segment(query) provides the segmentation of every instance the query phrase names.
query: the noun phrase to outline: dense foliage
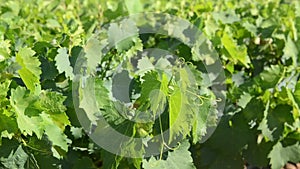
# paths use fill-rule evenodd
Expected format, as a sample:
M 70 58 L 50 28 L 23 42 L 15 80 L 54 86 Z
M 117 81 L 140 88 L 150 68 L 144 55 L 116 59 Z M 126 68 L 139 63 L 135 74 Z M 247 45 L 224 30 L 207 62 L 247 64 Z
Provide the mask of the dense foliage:
M 99 2 L 95 0 L 82 1 L 70 0 L 62 1 L 58 0 L 46 1 L 40 0 L 2 1 L 0 5 L 0 151 L 0 168 L 143 168 L 179 168 L 240 169 L 247 163 L 255 166 L 279 169 L 289 162 L 300 163 L 300 51 L 300 3 L 296 0 L 263 0 L 251 1 L 221 0 L 217 1 L 205 0 L 171 0 L 167 1 L 145 0 L 105 1 Z M 101 31 L 103 26 L 120 17 L 141 12 L 168 13 L 190 21 L 208 38 L 218 54 L 225 72 L 226 96 L 224 114 L 217 124 L 217 104 L 221 101 L 211 90 L 213 84 L 207 79 L 208 75 L 216 79 L 219 75 L 207 73 L 204 64 L 210 61 L 198 58 L 195 54 L 195 50 L 173 38 L 155 34 L 149 35 L 133 36 L 119 43 L 115 41 L 130 22 L 124 22 L 119 25 L 110 26 L 107 31 L 108 41 L 101 41 Z M 144 158 L 127 158 L 109 153 L 95 144 L 86 133 L 92 133 L 93 125 L 86 127 L 91 129 L 85 132 L 77 117 L 76 106 L 85 111 L 91 124 L 97 123 L 98 118 L 91 101 L 96 99 L 96 107 L 110 124 L 120 132 L 132 138 L 147 138 L 160 134 L 172 126 L 168 138 L 163 139 L 162 152 L 156 156 Z M 136 53 L 148 48 L 156 48 L 164 50 L 181 57 L 173 63 L 163 58 L 154 63 L 149 57 L 135 58 Z M 136 109 L 148 113 L 150 119 L 160 115 L 154 122 L 142 123 L 133 123 L 129 120 Z M 123 98 L 122 88 L 108 85 L 115 81 L 131 85 L 132 92 L 127 98 Z M 104 43 L 113 46 L 102 59 L 92 60 Z M 208 140 L 201 142 L 201 138 L 206 132 L 206 128 L 216 125 L 216 130 Z M 126 107 L 121 102 L 109 100 L 109 94 L 134 103 Z M 96 84 L 97 91 L 94 98 L 89 94 L 91 84 Z M 137 34 L 141 28 L 132 26 L 127 30 Z M 81 70 L 76 68 L 80 59 L 87 69 Z M 73 102 L 74 89 L 78 90 L 78 103 Z M 126 147 L 131 151 L 137 148 L 128 140 Z M 132 67 L 132 59 L 137 62 L 137 70 Z M 177 145 L 176 140 L 179 136 L 184 139 Z M 75 80 L 78 74 L 84 74 L 79 80 Z M 180 35 L 185 30 L 176 30 Z M 91 83 L 89 76 L 96 80 Z M 143 144 L 142 150 L 147 149 Z

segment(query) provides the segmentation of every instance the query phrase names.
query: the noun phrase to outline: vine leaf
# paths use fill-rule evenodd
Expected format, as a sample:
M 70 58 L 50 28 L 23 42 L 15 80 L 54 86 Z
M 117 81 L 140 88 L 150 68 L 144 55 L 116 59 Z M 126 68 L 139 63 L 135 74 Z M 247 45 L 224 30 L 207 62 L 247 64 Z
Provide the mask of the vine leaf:
M 66 135 L 62 132 L 61 128 L 54 123 L 49 115 L 45 113 L 41 113 L 40 116 L 42 120 L 42 123 L 40 124 L 44 130 L 46 135 L 47 135 L 49 140 L 51 141 L 54 146 L 58 146 L 59 147 L 65 151 L 67 152 L 68 150 L 68 143 L 71 143 L 71 140 L 68 139 Z
M 206 99 L 204 99 L 202 104 L 203 105 L 199 106 L 199 110 L 200 111 L 196 112 L 195 118 L 196 117 L 193 124 L 192 137 L 193 135 L 193 143 L 196 144 L 201 139 L 204 134 L 206 134 L 207 124 L 209 114 L 211 106 L 211 101 Z
M 18 129 L 17 128 L 17 124 L 15 119 L 12 115 L 10 108 L 9 101 L 7 98 L 7 93 L 9 89 L 9 86 L 11 83 L 12 82 L 8 80 L 4 81 L 6 82 L 0 83 L 0 97 L 2 98 L 0 101 L 0 134 L 0 146 L 1 144 L 2 137 L 7 137 L 11 138 L 14 132 L 15 133 L 16 133 Z
M 140 0 L 125 0 L 125 4 L 127 9 L 129 13 L 129 14 L 140 13 L 138 12 L 143 12 L 143 5 Z
M 170 143 L 174 140 L 179 136 L 183 138 L 187 136 L 189 134 L 193 120 L 194 120 L 194 113 L 192 110 L 193 106 L 189 105 L 187 96 L 184 94 L 178 86 L 176 86 L 173 93 L 171 95 L 169 99 L 169 114 L 170 136 L 169 141 Z
M 19 145 L 19 146 L 15 152 L 12 151 L 10 155 L 8 156 L 10 157 L 4 158 L 2 156 L 0 160 L 2 164 L 7 168 L 13 168 L 24 169 L 24 166 L 29 156 L 26 153 L 23 149 L 21 145 Z
M 271 66 L 267 68 L 261 73 L 259 75 L 257 78 L 254 78 L 255 82 L 264 90 L 266 89 L 275 87 L 275 86 L 279 81 L 283 71 L 281 66 L 279 65 L 271 65 Z
M 67 111 L 66 110 L 66 108 L 63 103 L 66 98 L 65 96 L 64 96 L 60 93 L 54 92 L 50 92 L 42 91 L 39 98 L 40 102 L 40 106 L 45 110 L 46 110 L 47 113 L 52 114 L 56 114 Z
M 102 58 L 101 55 L 101 50 L 103 47 L 100 42 L 100 41 L 95 38 L 90 38 L 92 39 L 89 39 L 86 45 L 84 50 L 85 52 L 85 56 L 87 59 L 87 65 L 90 71 L 92 71 L 96 70 L 97 65 L 99 64 Z
M 86 84 L 84 88 L 79 88 L 79 94 L 80 100 L 79 107 L 85 110 L 86 114 L 88 118 L 92 123 L 92 124 L 96 124 L 96 122 L 98 119 L 98 117 L 96 115 L 97 112 L 99 112 L 96 100 L 96 98 L 94 90 L 94 81 L 91 77 L 86 80 Z
M 164 110 L 167 102 L 167 98 L 166 98 L 168 91 L 168 80 L 166 75 L 164 74 L 162 74 L 162 78 L 160 82 L 160 86 L 159 89 L 155 89 L 153 90 L 149 93 L 150 105 L 150 109 L 153 113 L 154 118 L 155 117 L 157 113 L 162 113 Z
M 245 91 L 241 96 L 237 103 L 237 105 L 243 108 L 245 108 L 250 101 L 251 101 L 252 97 L 249 93 L 245 93 Z
M 285 46 L 283 50 L 284 54 L 282 57 L 282 59 L 286 60 L 286 61 L 291 58 L 293 62 L 294 66 L 297 66 L 297 60 L 299 51 L 298 51 L 297 47 L 289 35 L 286 41 Z
M 270 159 L 270 163 L 272 167 L 272 169 L 280 169 L 288 162 L 292 162 L 296 163 L 299 162 L 300 152 L 300 147 L 299 143 L 289 146 L 285 147 L 284 148 L 280 142 L 278 142 L 278 143 L 274 145 L 272 150 L 271 151 L 268 156 Z
M 295 90 L 293 94 L 296 102 L 298 105 L 299 108 L 300 106 L 300 80 L 299 80 L 296 85 L 295 88 Z
M 191 154 L 188 150 L 190 146 L 189 142 L 186 140 L 184 140 L 178 148 L 172 152 L 169 152 L 168 154 L 168 158 L 165 160 L 157 160 L 153 157 L 152 156 L 148 162 L 145 158 L 143 161 L 143 168 L 146 169 L 164 169 L 168 168 L 177 169 L 195 169 L 195 167 L 193 163 L 193 157 L 192 159 Z
M 161 82 L 158 79 L 158 73 L 154 71 L 149 71 L 151 72 L 147 72 L 142 78 L 143 82 L 141 85 L 141 95 L 138 100 L 142 103 L 147 102 L 149 98 L 151 91 L 158 90 L 160 89 Z
M 240 19 L 238 15 L 233 11 L 228 10 L 228 11 L 213 12 L 212 14 L 215 20 L 218 21 L 219 21 L 225 24 L 232 24 L 232 23 L 240 21 Z
M 61 106 L 61 109 L 57 109 L 57 104 L 62 104 L 63 100 L 62 96 L 60 102 L 56 102 L 50 99 L 56 99 L 56 97 L 53 97 L 53 93 L 48 94 L 48 96 L 52 95 L 52 97 L 48 97 L 46 102 L 50 105 L 45 105 L 45 99 L 38 99 L 41 95 L 32 95 L 29 91 L 22 87 L 18 87 L 12 90 L 11 95 L 10 102 L 14 110 L 18 127 L 23 134 L 32 136 L 34 132 L 39 140 L 45 134 L 52 143 L 53 156 L 60 158 L 60 153 L 56 152 L 54 146 L 56 146 L 60 148 L 66 152 L 68 151 L 68 143 L 71 142 L 64 133 L 65 126 L 70 125 L 70 123 L 64 111 L 66 108 Z M 54 113 L 50 112 L 56 112 Z
M 273 141 L 279 138 L 284 130 L 284 128 L 285 124 L 289 124 L 292 125 L 293 120 L 294 122 L 293 117 L 291 111 L 292 111 L 292 107 L 288 105 L 278 105 L 274 108 L 271 109 L 269 105 L 270 103 L 268 102 L 266 110 L 264 112 L 264 117 L 262 121 L 259 125 L 258 129 L 262 131 L 262 134 L 270 140 Z
M 134 43 L 137 39 L 138 31 L 138 29 L 135 24 L 131 19 L 125 19 L 121 21 L 119 25 L 116 23 L 111 23 L 109 28 L 108 31 L 108 40 L 109 44 L 112 48 L 114 45 L 118 52 L 129 49 Z
M 144 75 L 145 73 L 149 71 L 154 69 L 154 65 L 153 65 L 148 57 L 142 57 L 142 58 L 138 60 L 137 68 L 139 69 L 137 73 L 138 74 Z
M 19 87 L 14 90 L 12 90 L 11 98 L 10 100 L 11 104 L 15 111 L 17 123 L 20 130 L 24 135 L 28 135 L 32 136 L 34 132 L 40 140 L 41 138 L 43 133 L 43 129 L 38 125 L 41 121 L 41 120 L 38 116 L 28 117 L 25 113 L 26 108 L 28 107 L 35 102 L 34 98 L 29 96 L 29 95 L 25 88 Z
M 35 52 L 29 48 L 21 48 L 17 54 L 16 56 L 16 60 L 17 62 L 22 68 L 18 70 L 18 72 L 21 78 L 25 84 L 28 89 L 32 91 L 35 91 L 36 85 L 39 85 L 39 82 L 40 76 L 42 72 L 40 67 L 39 67 L 41 64 L 37 57 L 33 57 L 35 53 Z
M 132 79 L 129 75 L 129 72 L 125 70 L 121 71 L 123 72 L 118 73 L 115 75 L 114 76 L 112 80 L 112 91 L 113 97 L 122 102 L 126 103 L 130 102 L 130 98 L 129 93 L 130 87 L 129 87 Z
M 245 45 L 240 46 L 236 44 L 236 43 L 230 35 L 226 32 L 224 32 L 223 37 L 222 35 L 221 41 L 227 51 L 233 60 L 235 62 L 239 61 L 240 62 L 245 66 L 249 69 L 250 59 L 247 53 L 247 49 Z
M 65 76 L 71 79 L 73 79 L 74 78 L 73 69 L 71 66 L 71 64 L 69 60 L 69 56 L 67 52 L 68 52 L 67 48 L 61 48 L 57 51 L 58 53 L 55 58 L 56 64 L 57 70 L 58 68 L 59 73 L 61 73 L 65 72 Z

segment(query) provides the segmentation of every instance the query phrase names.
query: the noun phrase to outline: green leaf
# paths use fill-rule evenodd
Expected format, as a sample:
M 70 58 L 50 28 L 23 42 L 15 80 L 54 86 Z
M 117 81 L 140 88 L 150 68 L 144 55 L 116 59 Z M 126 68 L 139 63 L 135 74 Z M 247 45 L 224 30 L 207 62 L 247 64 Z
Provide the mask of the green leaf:
M 199 106 L 199 111 L 196 112 L 195 119 L 193 125 L 192 135 L 193 137 L 193 143 L 195 144 L 199 141 L 200 141 L 203 135 L 206 134 L 207 125 L 208 117 L 210 113 L 211 105 L 211 101 L 207 99 L 203 99 L 202 105 Z
M 85 87 L 83 88 L 80 87 L 79 90 L 79 96 L 80 100 L 79 107 L 83 109 L 84 109 L 85 112 L 88 118 L 92 123 L 96 123 L 96 122 L 98 118 L 96 115 L 99 111 L 95 96 L 94 79 L 92 78 L 88 78 L 86 81 Z
M 0 146 L 1 144 L 1 137 L 4 137 L 4 133 L 3 132 L 7 131 L 7 134 L 12 134 L 17 133 L 18 129 L 17 123 L 15 119 L 16 118 L 6 116 L 5 114 L 1 113 L 1 109 L 0 111 L 0 125 L 1 123 L 0 128 Z
M 259 125 L 258 129 L 262 131 L 262 134 L 270 140 L 273 141 L 279 139 L 282 135 L 282 133 L 284 129 L 285 124 L 292 124 L 294 120 L 293 121 L 293 116 L 291 112 L 292 111 L 292 107 L 288 105 L 277 105 L 274 109 L 270 109 L 267 104 L 267 108 L 264 113 L 264 117 L 262 121 Z
M 295 88 L 295 90 L 293 94 L 296 102 L 297 102 L 299 108 L 300 106 L 300 80 L 299 80 L 296 85 Z
M 240 99 L 238 100 L 237 105 L 243 108 L 245 108 L 250 101 L 251 101 L 252 97 L 249 93 L 243 93 L 245 94 L 241 95 Z
M 136 73 L 138 74 L 141 74 L 142 75 L 149 71 L 154 69 L 154 65 L 153 65 L 148 57 L 142 57 L 142 58 L 138 60 L 138 63 L 137 68 L 140 70 Z
M 151 91 L 158 90 L 160 89 L 161 83 L 158 79 L 158 73 L 154 71 L 149 71 L 151 72 L 147 72 L 142 78 L 143 81 L 141 85 L 141 95 L 139 99 L 142 102 L 144 102 L 148 100 L 150 95 Z
M 248 68 L 249 68 L 249 64 L 251 63 L 250 59 L 247 53 L 247 47 L 244 45 L 237 45 L 233 38 L 226 32 L 224 32 L 222 37 L 221 40 L 222 44 L 225 48 L 234 62 L 237 63 L 237 61 L 241 62 L 242 64 Z
M 103 160 L 103 169 L 111 169 L 118 168 L 119 164 L 120 166 L 120 162 L 122 158 L 123 157 L 117 156 L 115 155 L 102 149 L 101 152 L 101 156 Z
M 83 134 L 83 130 L 80 126 L 80 128 L 71 126 L 71 129 L 70 130 L 75 139 L 77 139 L 82 138 Z
M 297 62 L 298 56 L 299 51 L 298 51 L 297 47 L 294 42 L 290 37 L 291 36 L 288 36 L 286 41 L 285 46 L 283 50 L 284 54 L 283 53 L 282 59 L 286 61 L 291 58 L 293 62 L 293 65 L 296 66 L 297 66 Z
M 130 84 L 132 79 L 129 75 L 129 72 L 125 70 L 122 70 L 122 72 L 118 73 L 113 76 L 112 83 L 112 91 L 113 97 L 122 102 L 126 103 L 130 102 L 130 95 L 129 97 L 130 89 Z
M 254 139 L 250 141 L 249 142 L 247 149 L 244 151 L 243 150 L 243 155 L 248 163 L 252 165 L 253 166 L 268 166 L 270 161 L 268 158 L 268 155 L 272 149 L 272 148 L 274 144 L 273 142 L 265 142 L 263 139 L 262 142 L 259 143 L 258 144 L 256 139 Z
M 74 78 L 73 69 L 71 66 L 69 59 L 68 51 L 67 48 L 59 48 L 57 52 L 58 52 L 58 53 L 55 58 L 56 64 L 55 64 L 59 72 L 60 73 L 61 73 L 65 72 L 65 76 L 71 78 L 69 79 L 73 79 Z
M 279 65 L 272 65 L 269 67 L 265 68 L 265 70 L 261 73 L 260 73 L 258 77 L 254 79 L 254 80 L 258 86 L 262 88 L 264 90 L 266 89 L 275 87 L 275 86 L 279 81 L 281 77 L 283 71 L 281 66 Z
M 64 112 L 59 113 L 50 115 L 45 113 L 42 108 L 46 107 L 40 107 L 41 103 L 39 103 L 38 97 L 29 93 L 25 88 L 19 87 L 12 91 L 10 102 L 14 109 L 16 116 L 18 126 L 20 130 L 25 136 L 28 135 L 32 136 L 34 132 L 38 138 L 41 139 L 44 133 L 48 136 L 48 138 L 52 143 L 53 146 L 59 146 L 62 150 L 67 151 L 68 147 L 67 143 L 71 142 L 64 133 L 65 126 L 70 124 L 68 118 Z M 35 109 L 38 113 L 28 116 L 24 113 L 30 108 Z M 53 108 L 50 108 L 50 113 L 53 112 Z M 48 101 L 54 98 L 48 97 Z M 45 109 L 48 111 L 49 109 Z
M 218 126 L 212 135 L 207 141 L 200 145 L 200 156 L 199 160 L 197 164 L 199 164 L 198 168 L 218 169 L 222 168 L 227 169 L 238 169 L 244 167 L 244 161 L 241 155 L 241 150 L 245 148 L 246 145 L 256 137 L 256 131 L 249 128 L 249 124 L 244 121 L 246 121 L 242 113 L 238 113 L 233 116 L 227 115 L 222 117 L 220 123 L 219 121 Z M 232 143 L 234 140 L 234 144 Z
M 175 86 L 175 88 L 173 92 L 169 98 L 169 115 L 170 135 L 169 142 L 172 142 L 175 138 L 179 136 L 184 138 L 185 137 L 189 134 L 194 120 L 194 113 L 192 109 L 196 107 L 194 107 L 188 104 L 188 98 L 181 90 L 178 86 Z
M 257 34 L 257 30 L 256 26 L 251 23 L 250 23 L 247 21 L 242 24 L 245 29 L 250 32 L 254 35 L 256 36 Z
M 66 97 L 61 94 L 61 93 L 46 91 L 42 91 L 40 95 L 39 96 L 39 101 L 41 108 L 47 112 L 47 113 L 52 114 L 58 114 L 66 111 L 66 107 L 64 106 L 64 102 L 66 98 Z
M 178 132 L 181 131 L 181 130 L 179 126 L 179 116 L 182 110 L 182 94 L 180 90 L 180 88 L 176 87 L 174 91 L 170 97 L 169 102 L 169 115 L 170 133 L 170 141 L 173 140 L 176 135 L 180 133 Z
M 124 50 L 128 50 L 134 43 L 132 42 L 135 42 L 138 34 L 138 29 L 135 24 L 131 19 L 125 19 L 121 21 L 119 25 L 116 23 L 111 23 L 109 28 L 108 31 L 108 41 L 110 46 L 116 48 L 118 52 L 120 52 Z
M 282 146 L 281 142 L 278 142 L 273 148 L 271 152 L 269 153 L 268 157 L 270 158 L 270 162 L 272 169 L 280 169 L 288 162 L 292 162 L 297 163 L 299 162 L 300 152 L 300 147 L 299 143 L 290 146 L 284 147 Z
M 211 15 L 210 14 L 204 22 L 205 24 L 204 30 L 205 32 L 208 36 L 208 37 L 212 37 L 217 31 L 217 30 L 221 28 L 218 27 L 218 25 L 214 19 L 213 20 Z
M 68 139 L 66 135 L 65 135 L 63 130 L 56 125 L 55 124 L 49 115 L 45 113 L 41 113 L 40 116 L 42 120 L 42 123 L 40 124 L 44 130 L 46 135 L 47 135 L 49 140 L 52 142 L 53 146 L 57 146 L 59 147 L 63 150 L 67 152 L 68 150 L 68 143 L 71 143 L 71 140 Z
M 168 158 L 165 160 L 157 160 L 153 157 L 152 156 L 148 162 L 145 158 L 143 161 L 143 168 L 146 169 L 164 169 L 168 168 L 177 169 L 195 169 L 195 167 L 193 163 L 193 157 L 192 159 L 191 154 L 188 150 L 190 146 L 189 142 L 186 140 L 184 140 L 180 145 L 180 146 L 173 151 L 168 153 Z
M 150 110 L 152 111 L 154 118 L 158 112 L 159 113 L 161 114 L 164 110 L 166 106 L 167 100 L 166 95 L 167 97 L 168 89 L 168 80 L 166 75 L 164 74 L 162 74 L 162 79 L 157 83 L 160 85 L 158 89 L 154 89 L 149 93 L 150 105 Z M 142 91 L 145 91 L 145 84 L 142 89 Z M 149 82 L 149 81 L 150 80 L 146 81 L 143 83 Z
M 9 92 L 9 87 L 11 83 L 11 81 L 9 80 L 5 80 L 5 81 L 0 83 L 0 95 L 2 98 L 6 98 L 7 94 L 8 90 Z M 1 104 L 1 100 L 0 102 Z
M 26 153 L 23 149 L 21 145 L 20 145 L 14 153 L 13 150 L 9 156 L 10 157 L 5 158 L 1 157 L 0 159 L 2 164 L 7 168 L 12 169 L 24 169 L 25 164 L 29 156 Z
M 34 91 L 36 87 L 36 85 L 39 85 L 39 81 L 41 73 L 41 68 L 39 67 L 41 63 L 40 62 L 37 57 L 33 57 L 35 53 L 34 51 L 29 48 L 21 48 L 17 54 L 16 56 L 16 60 L 18 64 L 22 67 L 18 72 L 21 78 L 29 90 Z
M 219 21 L 223 23 L 224 24 L 231 24 L 235 22 L 240 21 L 240 19 L 238 15 L 236 15 L 234 11 L 230 10 L 224 12 L 223 11 L 221 12 L 213 12 L 213 16 L 216 21 Z
M 17 89 L 11 91 L 11 95 L 10 102 L 12 106 L 14 109 L 17 121 L 18 126 L 21 132 L 25 135 L 30 134 L 28 135 L 32 135 L 33 132 L 38 136 L 36 137 L 41 138 L 43 133 L 43 130 L 39 125 L 41 121 L 40 117 L 37 116 L 29 117 L 25 115 L 25 111 L 28 107 L 34 103 L 36 99 L 32 97 L 29 96 L 29 92 L 24 88 L 20 87 L 15 88 Z
M 84 49 L 85 53 L 85 57 L 87 58 L 87 65 L 89 70 L 93 72 L 94 71 L 95 71 L 98 64 L 100 64 L 100 62 L 102 58 L 102 51 L 103 45 L 101 45 L 100 41 L 95 38 L 90 38 L 87 42 L 87 43 Z
M 103 109 L 107 107 L 110 107 L 111 105 L 111 101 L 109 97 L 109 93 L 108 89 L 104 86 L 104 82 L 103 80 L 99 78 L 95 78 L 95 94 L 97 101 L 97 103 L 98 107 Z
M 125 4 L 128 11 L 130 15 L 141 12 L 143 12 L 143 5 L 140 0 L 125 0 Z

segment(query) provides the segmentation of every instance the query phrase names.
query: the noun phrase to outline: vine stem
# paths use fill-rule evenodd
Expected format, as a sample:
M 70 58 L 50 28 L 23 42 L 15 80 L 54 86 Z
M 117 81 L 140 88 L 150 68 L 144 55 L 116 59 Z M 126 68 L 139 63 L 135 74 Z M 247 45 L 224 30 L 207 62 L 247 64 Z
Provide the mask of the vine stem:
M 163 134 L 162 125 L 161 118 L 159 115 L 159 122 L 161 135 L 163 144 L 161 148 L 160 155 L 159 159 L 162 160 L 163 148 L 165 147 L 163 146 L 165 143 Z
M 36 151 L 47 154 L 51 154 L 49 152 L 43 151 L 31 146 L 27 144 L 25 140 L 22 138 L 21 137 L 21 141 L 24 146 Z

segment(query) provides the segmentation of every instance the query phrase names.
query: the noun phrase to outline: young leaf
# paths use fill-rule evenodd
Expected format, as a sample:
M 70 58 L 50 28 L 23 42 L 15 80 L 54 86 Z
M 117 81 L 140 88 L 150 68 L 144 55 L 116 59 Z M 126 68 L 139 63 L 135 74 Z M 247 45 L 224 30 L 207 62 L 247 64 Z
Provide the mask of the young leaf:
M 71 66 L 69 59 L 69 55 L 66 53 L 68 52 L 67 48 L 62 48 L 58 49 L 58 53 L 55 58 L 56 64 L 55 64 L 59 72 L 60 73 L 61 73 L 65 72 L 65 76 L 71 79 L 73 79 L 74 78 L 73 69 Z
M 224 32 L 222 37 L 221 40 L 221 41 L 223 45 L 230 55 L 230 56 L 233 60 L 235 62 L 239 61 L 240 62 L 245 66 L 249 69 L 250 59 L 247 53 L 247 49 L 246 46 L 242 45 L 242 46 L 236 44 L 236 43 L 232 37 L 226 32 Z
M 102 58 L 101 53 L 102 55 L 102 51 L 101 50 L 103 47 L 100 42 L 100 41 L 95 38 L 92 38 L 88 40 L 86 45 L 84 49 L 86 55 L 85 56 L 87 59 L 87 65 L 90 71 L 92 71 L 96 70 L 97 65 L 101 63 L 100 62 Z
M 29 90 L 34 91 L 36 87 L 36 85 L 39 85 L 39 81 L 41 73 L 41 68 L 39 67 L 41 63 L 40 62 L 37 57 L 33 57 L 35 53 L 34 51 L 29 48 L 21 48 L 17 54 L 16 56 L 16 60 L 17 62 L 22 68 L 18 70 L 18 72 L 21 78 Z

